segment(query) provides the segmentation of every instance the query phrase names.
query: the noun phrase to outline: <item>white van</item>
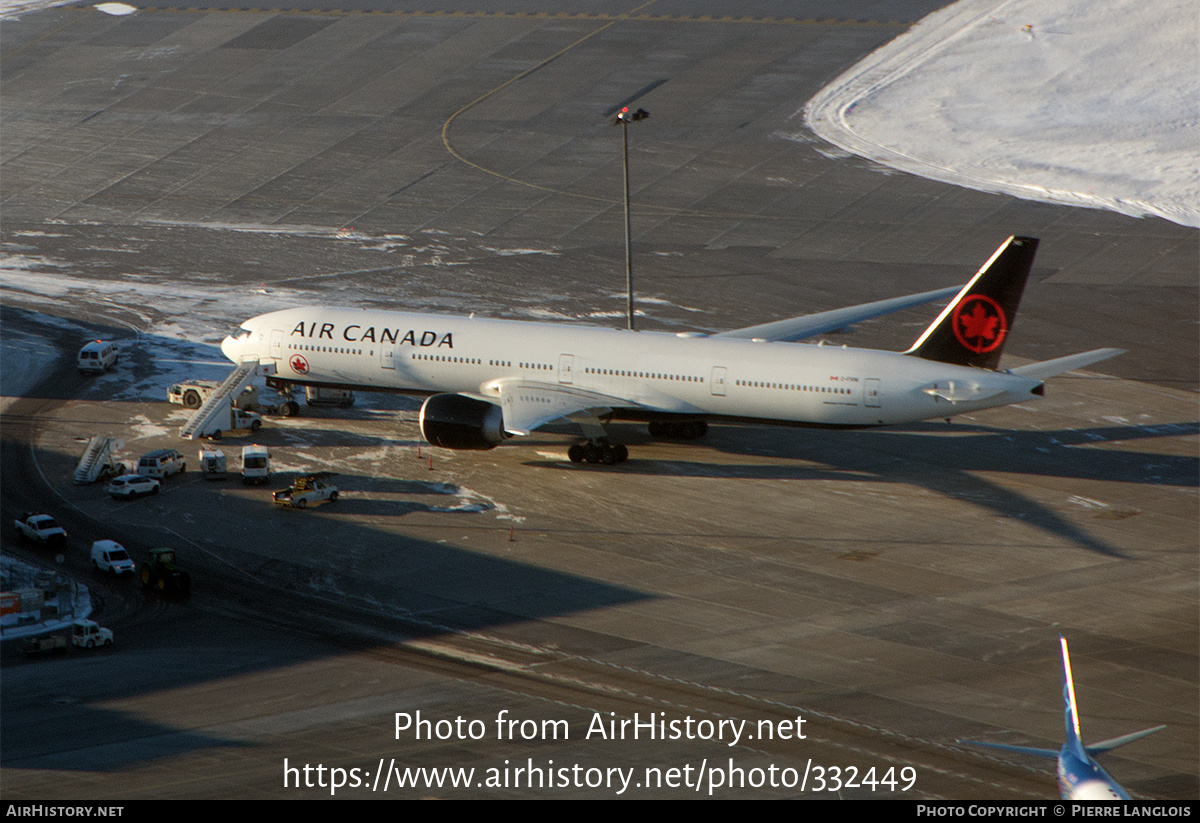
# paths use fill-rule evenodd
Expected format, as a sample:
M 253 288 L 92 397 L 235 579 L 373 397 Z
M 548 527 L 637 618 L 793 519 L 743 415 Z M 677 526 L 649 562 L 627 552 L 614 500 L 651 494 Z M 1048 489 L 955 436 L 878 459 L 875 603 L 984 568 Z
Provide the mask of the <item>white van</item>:
M 246 485 L 258 485 L 268 483 L 270 471 L 269 462 L 269 452 L 266 447 L 258 445 L 249 445 L 242 448 L 242 482 Z
M 118 349 L 115 343 L 108 341 L 96 340 L 82 347 L 78 354 L 77 361 L 77 367 L 81 375 L 104 373 L 118 362 Z
M 162 480 L 175 473 L 182 473 L 186 471 L 186 464 L 181 453 L 173 449 L 159 449 L 143 455 L 138 461 L 137 475 L 150 477 L 158 480 Z
M 115 575 L 134 574 L 135 566 L 124 547 L 111 540 L 99 540 L 92 543 L 91 556 L 93 567 L 99 571 L 107 571 Z

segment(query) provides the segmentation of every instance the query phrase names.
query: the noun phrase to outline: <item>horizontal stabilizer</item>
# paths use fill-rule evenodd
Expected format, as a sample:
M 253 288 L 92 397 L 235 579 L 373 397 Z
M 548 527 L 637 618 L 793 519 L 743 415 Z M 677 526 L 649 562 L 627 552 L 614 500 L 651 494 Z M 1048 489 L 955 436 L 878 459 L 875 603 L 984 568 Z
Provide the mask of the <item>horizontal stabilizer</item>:
M 1113 348 L 1104 348 L 1009 369 L 1012 374 L 1033 379 L 1043 380 L 1070 371 L 1082 368 L 1101 361 L 1123 354 L 1125 350 Z
M 1105 752 L 1138 740 L 1167 727 L 1164 725 L 1160 725 L 1155 727 L 1114 738 L 1091 745 L 1085 747 L 1088 754 L 1093 755 Z
M 966 744 L 1039 757 L 1049 759 L 1057 760 L 1059 756 L 1060 752 L 1056 750 L 1002 744 L 962 739 L 955 741 L 962 744 Z
M 773 342 L 795 342 L 818 335 L 830 333 L 865 320 L 943 299 L 947 299 L 958 293 L 961 287 L 953 287 L 889 299 L 786 319 L 711 335 L 717 337 L 744 339 L 760 339 Z

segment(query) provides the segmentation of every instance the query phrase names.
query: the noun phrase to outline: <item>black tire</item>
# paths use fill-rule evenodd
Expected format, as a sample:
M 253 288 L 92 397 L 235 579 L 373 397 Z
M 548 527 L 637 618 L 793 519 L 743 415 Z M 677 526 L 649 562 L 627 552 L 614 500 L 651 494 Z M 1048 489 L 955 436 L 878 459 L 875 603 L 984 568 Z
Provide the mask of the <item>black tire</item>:
M 289 417 L 294 415 L 291 402 L 285 402 L 278 407 L 278 414 L 283 417 Z
M 339 494 L 337 491 L 331 492 L 331 493 L 329 498 L 330 502 L 336 502 L 338 498 Z
M 261 427 L 261 421 L 257 420 L 253 420 L 250 426 L 250 431 L 257 432 Z
M 623 444 L 619 444 L 614 447 L 617 452 L 617 463 L 623 463 L 628 460 L 629 452 L 627 447 Z
M 187 390 L 183 397 L 183 404 L 186 408 L 195 409 L 201 405 L 201 400 L 199 394 L 194 390 Z
M 95 641 L 90 638 L 86 641 L 85 646 L 86 648 L 91 649 L 95 647 Z
M 161 486 L 155 485 L 150 493 L 151 495 L 155 495 L 159 494 Z
M 307 504 L 306 499 L 302 498 L 294 502 L 293 507 L 300 509 L 305 509 Z
M 211 440 L 215 441 L 220 440 L 222 436 L 222 432 L 218 429 L 213 432 L 210 436 Z
M 112 639 L 110 638 L 106 638 L 103 642 L 103 646 L 107 647 L 112 645 Z
M 568 456 L 571 462 L 578 463 L 582 462 L 585 458 L 585 448 L 583 444 L 577 443 L 570 446 L 568 450 Z
M 600 450 L 595 445 L 589 444 L 584 447 L 584 460 L 591 464 L 597 464 L 600 460 Z
M 606 465 L 615 465 L 618 461 L 618 456 L 614 447 L 610 445 L 605 445 L 599 448 L 599 458 L 600 462 Z

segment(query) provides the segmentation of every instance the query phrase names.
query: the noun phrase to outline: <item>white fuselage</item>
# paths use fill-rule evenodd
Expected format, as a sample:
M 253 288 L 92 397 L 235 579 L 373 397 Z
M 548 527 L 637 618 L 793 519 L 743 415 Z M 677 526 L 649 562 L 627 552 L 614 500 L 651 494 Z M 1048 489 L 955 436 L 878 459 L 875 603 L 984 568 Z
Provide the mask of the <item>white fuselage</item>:
M 421 394 L 449 392 L 497 398 L 497 382 L 512 379 L 570 386 L 626 401 L 627 407 L 613 403 L 614 412 L 652 412 L 831 426 L 869 426 L 941 417 L 1026 400 L 1041 381 L 1001 372 L 950 365 L 893 352 L 831 346 L 599 328 L 590 326 L 335 308 L 295 308 L 254 317 L 221 344 L 223 353 L 235 362 L 249 358 L 275 364 L 279 379 L 305 384 Z

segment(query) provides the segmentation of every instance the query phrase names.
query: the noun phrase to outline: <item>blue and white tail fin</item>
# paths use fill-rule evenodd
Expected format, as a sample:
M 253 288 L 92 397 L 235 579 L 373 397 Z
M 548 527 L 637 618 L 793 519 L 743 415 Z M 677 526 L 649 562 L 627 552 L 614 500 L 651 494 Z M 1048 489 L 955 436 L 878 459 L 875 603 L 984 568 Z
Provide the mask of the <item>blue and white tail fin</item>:
M 1087 754 L 1081 739 L 1078 711 L 1075 696 L 1067 643 L 1064 637 L 1060 636 L 1060 640 L 1064 681 L 1063 691 L 1064 705 L 1064 716 L 1066 732 L 1066 743 L 1064 748 L 1069 748 L 1078 757 L 1086 760 Z

